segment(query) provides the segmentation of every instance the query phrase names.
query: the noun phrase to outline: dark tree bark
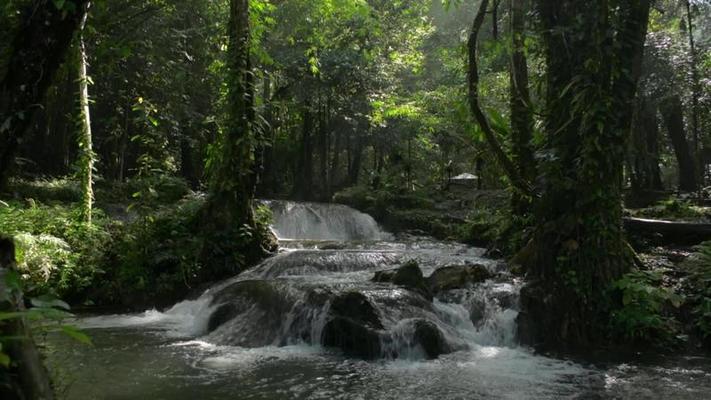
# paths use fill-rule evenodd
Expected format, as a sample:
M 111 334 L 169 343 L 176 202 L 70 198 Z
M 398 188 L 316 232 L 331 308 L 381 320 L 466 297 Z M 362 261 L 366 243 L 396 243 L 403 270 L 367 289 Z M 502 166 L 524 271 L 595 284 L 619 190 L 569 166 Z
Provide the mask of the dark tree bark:
M 499 6 L 501 2 L 501 0 L 494 0 L 491 13 L 492 13 L 492 36 L 494 40 L 498 40 L 499 36 L 499 26 L 498 15 Z
M 34 342 L 28 325 L 23 317 L 0 321 L 0 337 L 13 338 L 4 342 L 3 351 L 10 356 L 14 364 L 8 370 L 0 365 L 0 375 L 5 375 L 0 390 L 0 398 L 10 400 L 50 400 L 54 398 L 48 373 L 44 366 L 39 352 Z M 11 313 L 24 311 L 22 294 L 7 286 L 5 277 L 15 269 L 15 248 L 12 239 L 0 235 L 0 312 Z
M 678 95 L 673 95 L 662 100 L 660 107 L 661 113 L 678 162 L 679 172 L 679 187 L 681 191 L 692 192 L 697 189 L 696 170 L 693 157 L 688 143 L 684 126 L 682 102 Z
M 639 73 L 635 69 L 635 62 L 643 51 L 650 5 L 649 0 L 633 0 L 621 2 L 570 0 L 537 0 L 547 64 L 545 110 L 546 152 L 551 155 L 541 168 L 545 191 L 537 205 L 535 234 L 523 257 L 529 280 L 521 294 L 521 312 L 518 319 L 519 335 L 522 342 L 545 348 L 576 348 L 603 343 L 608 338 L 609 300 L 605 295 L 611 284 L 629 270 L 634 263 L 634 256 L 625 240 L 622 227 L 622 172 L 631 122 L 629 110 L 633 107 Z
M 525 14 L 528 1 L 523 0 L 510 0 L 510 7 L 512 38 L 512 51 L 510 73 L 510 86 L 511 129 L 513 161 L 516 165 L 522 178 L 529 182 L 534 182 L 536 177 L 536 165 L 532 146 L 533 130 L 534 123 L 529 89 L 528 66 L 525 51 Z M 531 199 L 517 192 L 512 197 L 512 209 L 518 215 L 526 215 L 531 209 Z
M 299 160 L 297 165 L 296 178 L 293 190 L 293 197 L 302 200 L 312 200 L 313 190 L 313 147 L 312 143 L 313 119 L 313 111 L 310 109 L 311 105 L 307 100 L 302 113 L 302 132 L 299 153 Z
M 641 193 L 645 191 L 659 191 L 663 189 L 659 164 L 660 160 L 659 153 L 659 132 L 657 120 L 657 107 L 651 100 L 643 98 L 638 102 L 640 103 L 635 114 L 635 123 L 633 123 L 631 152 L 632 156 L 632 188 L 635 193 Z
M 203 264 L 211 268 L 203 270 L 203 279 L 216 279 L 238 272 L 245 266 L 264 256 L 267 250 L 271 250 L 270 238 L 265 233 L 258 230 L 253 205 L 256 181 L 255 174 L 255 154 L 258 141 L 253 130 L 255 120 L 253 75 L 250 58 L 250 47 L 249 0 L 232 0 L 230 10 L 229 33 L 229 124 L 221 143 L 221 151 L 212 172 L 209 195 L 201 225 L 205 238 L 202 256 Z
M 72 3 L 75 7 L 72 11 L 66 2 L 63 10 L 58 9 L 52 0 L 35 0 L 24 12 L 22 24 L 14 39 L 12 53 L 9 60 L 6 74 L 0 82 L 0 189 L 6 185 L 20 139 L 25 135 L 31 123 L 33 115 L 43 101 L 47 91 L 69 48 L 74 35 L 86 13 L 87 0 L 77 0 Z

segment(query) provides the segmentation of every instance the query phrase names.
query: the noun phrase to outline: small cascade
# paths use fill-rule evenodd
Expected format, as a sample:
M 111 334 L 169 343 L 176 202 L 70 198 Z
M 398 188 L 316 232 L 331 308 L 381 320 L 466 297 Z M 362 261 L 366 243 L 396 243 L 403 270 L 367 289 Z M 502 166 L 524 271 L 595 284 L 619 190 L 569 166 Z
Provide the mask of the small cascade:
M 272 209 L 274 222 L 273 229 L 279 239 L 354 241 L 365 240 L 371 241 L 388 239 L 390 235 L 382 231 L 372 217 L 346 206 L 337 204 L 301 203 L 286 201 L 264 201 Z
M 214 286 L 197 299 L 181 303 L 163 313 L 153 310 L 139 316 L 109 317 L 85 320 L 84 326 L 92 328 L 147 325 L 165 329 L 170 335 L 199 337 L 215 345 L 260 348 L 270 346 L 310 345 L 340 348 L 343 352 L 360 358 L 413 359 L 435 358 L 444 354 L 486 346 L 514 346 L 515 320 L 517 313 L 519 284 L 508 277 L 493 261 L 482 258 L 480 250 L 461 245 L 420 238 L 397 241 L 381 230 L 371 217 L 342 205 L 269 201 L 268 205 L 274 210 L 274 229 L 280 238 L 289 240 L 290 248 L 238 276 Z M 374 282 L 375 273 L 388 273 L 411 261 L 416 261 L 424 283 L 440 268 L 485 268 L 492 278 L 486 281 L 427 295 L 427 289 L 413 290 L 390 283 Z M 341 242 L 339 246 L 323 245 L 325 240 Z M 313 241 L 321 241 L 321 246 L 313 246 Z

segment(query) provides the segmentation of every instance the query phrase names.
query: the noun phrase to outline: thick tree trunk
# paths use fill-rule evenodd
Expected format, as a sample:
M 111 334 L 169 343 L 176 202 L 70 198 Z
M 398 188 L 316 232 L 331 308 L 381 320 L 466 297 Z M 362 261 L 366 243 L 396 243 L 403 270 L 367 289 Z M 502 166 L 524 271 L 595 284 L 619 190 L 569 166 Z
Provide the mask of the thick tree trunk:
M 697 189 L 696 170 L 694 160 L 688 143 L 684 126 L 682 102 L 678 95 L 673 95 L 662 100 L 660 107 L 661 113 L 678 162 L 679 172 L 679 187 L 681 191 L 692 192 Z
M 49 0 L 35 0 L 25 11 L 25 17 L 13 43 L 13 50 L 9 60 L 6 74 L 0 82 L 0 189 L 6 184 L 19 142 L 28 129 L 32 120 L 32 116 L 42 102 L 51 83 L 64 58 L 76 31 L 86 12 L 87 0 L 77 0 L 72 3 L 76 6 L 74 10 L 64 9 L 60 10 L 56 6 L 57 2 Z
M 529 281 L 521 293 L 521 312 L 518 319 L 520 340 L 539 347 L 576 348 L 605 342 L 609 315 L 609 300 L 604 296 L 611 284 L 631 268 L 633 259 L 624 237 L 622 226 L 622 170 L 630 127 L 629 110 L 634 100 L 638 75 L 633 64 L 643 50 L 650 4 L 648 0 L 631 0 L 611 9 L 606 2 L 592 2 L 580 0 L 538 0 L 546 51 L 547 81 L 545 128 L 547 134 L 546 151 L 553 155 L 542 168 L 545 192 L 537 207 L 537 228 L 525 262 Z
M 527 0 L 510 0 L 510 7 L 512 38 L 512 51 L 510 73 L 510 93 L 511 127 L 513 161 L 516 165 L 522 178 L 529 182 L 534 182 L 536 177 L 536 168 L 534 154 L 532 146 L 533 130 L 533 116 L 529 89 L 528 66 L 525 51 L 525 16 L 527 4 Z M 515 214 L 522 215 L 528 214 L 531 210 L 531 199 L 517 192 L 512 195 L 512 207 Z
M 257 143 L 253 129 L 255 117 L 253 100 L 254 94 L 253 73 L 251 69 L 250 52 L 249 0 L 232 0 L 230 10 L 229 35 L 229 124 L 222 140 L 221 153 L 212 172 L 209 195 L 201 223 L 205 238 L 202 256 L 203 264 L 210 267 L 203 272 L 203 279 L 218 279 L 240 271 L 243 267 L 264 256 L 263 244 L 267 244 L 269 238 L 265 237 L 263 232 L 258 232 L 253 205 L 255 186 L 255 154 Z

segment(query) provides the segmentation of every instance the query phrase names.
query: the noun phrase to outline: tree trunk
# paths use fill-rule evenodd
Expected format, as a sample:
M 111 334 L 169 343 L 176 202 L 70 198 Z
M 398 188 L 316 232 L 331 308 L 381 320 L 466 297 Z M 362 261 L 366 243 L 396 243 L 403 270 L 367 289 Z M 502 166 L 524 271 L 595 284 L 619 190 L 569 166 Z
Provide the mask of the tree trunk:
M 632 180 L 632 188 L 635 193 L 641 193 L 647 191 L 659 191 L 663 190 L 661 175 L 659 164 L 659 147 L 658 143 L 659 137 L 657 118 L 657 107 L 651 100 L 642 98 L 639 102 L 635 116 L 635 120 L 632 131 L 632 145 L 630 151 L 632 155 L 632 166 L 631 170 Z
M 693 143 L 693 156 L 695 171 L 698 175 L 694 177 L 698 179 L 700 184 L 703 185 L 703 167 L 701 163 L 700 156 L 701 140 L 699 130 L 699 100 L 701 96 L 701 86 L 698 69 L 698 57 L 693 33 L 694 27 L 690 0 L 685 1 L 687 21 L 687 30 L 690 56 L 689 58 L 690 62 L 692 94 L 691 98 L 692 102 L 691 113 L 691 127 Z
M 634 62 L 643 50 L 650 5 L 648 0 L 631 0 L 610 8 L 607 2 L 592 2 L 580 0 L 538 0 L 538 10 L 541 17 L 547 67 L 545 109 L 546 152 L 552 155 L 542 168 L 545 185 L 543 196 L 537 206 L 537 227 L 532 242 L 528 245 L 524 264 L 528 272 L 528 282 L 521 293 L 521 312 L 518 318 L 519 337 L 525 343 L 545 348 L 579 348 L 604 342 L 607 338 L 609 303 L 606 293 L 611 284 L 632 268 L 633 259 L 624 237 L 622 226 L 622 172 L 631 122 L 628 111 L 634 100 L 639 73 L 634 69 Z
M 38 105 L 42 103 L 47 91 L 69 48 L 74 35 L 86 13 L 87 0 L 74 0 L 74 10 L 56 8 L 57 2 L 49 0 L 35 0 L 25 11 L 25 16 L 21 26 L 15 37 L 12 50 L 5 75 L 0 83 L 0 189 L 6 185 L 10 170 L 13 164 L 19 141 L 29 128 L 33 114 L 37 111 Z
M 512 51 L 510 73 L 510 87 L 511 129 L 513 160 L 522 178 L 529 182 L 535 181 L 536 175 L 536 168 L 534 154 L 532 147 L 533 129 L 534 123 L 529 90 L 528 67 L 525 52 L 525 17 L 527 1 L 523 0 L 510 0 L 512 40 Z M 520 216 L 528 214 L 531 210 L 531 198 L 523 195 L 519 192 L 515 192 L 512 197 L 512 208 L 514 213 Z
M 468 42 L 468 98 L 470 107 L 470 111 L 479 125 L 489 146 L 493 152 L 495 158 L 500 165 L 515 188 L 526 194 L 532 195 L 533 191 L 529 183 L 523 179 L 518 170 L 506 153 L 503 148 L 491 126 L 479 102 L 478 40 L 479 32 L 483 24 L 489 0 L 482 0 L 481 4 L 473 23 Z
M 8 376 L 0 387 L 0 398 L 8 400 L 50 400 L 54 398 L 48 373 L 43 364 L 40 354 L 35 345 L 30 331 L 24 317 L 0 321 L 0 337 L 11 338 L 3 341 L 0 351 L 11 357 L 13 364 L 8 370 L 0 365 L 0 374 Z M 8 274 L 15 273 L 15 248 L 12 239 L 0 236 L 0 313 L 24 312 L 24 302 L 21 295 L 16 288 L 8 287 L 6 278 Z
M 92 212 L 94 196 L 93 191 L 93 174 L 95 157 L 93 149 L 88 87 L 89 85 L 89 77 L 87 73 L 87 55 L 83 32 L 86 21 L 86 13 L 81 25 L 81 32 L 79 38 L 79 88 L 80 104 L 81 132 L 78 143 L 79 151 L 79 168 L 81 177 L 82 195 L 82 217 L 87 224 L 92 224 Z
M 696 170 L 691 151 L 688 144 L 684 126 L 682 102 L 678 95 L 673 95 L 662 100 L 660 107 L 661 113 L 678 162 L 679 172 L 679 187 L 681 191 L 692 192 L 697 189 Z
M 209 196 L 201 223 L 205 238 L 202 255 L 203 265 L 210 266 L 209 270 L 203 271 L 203 279 L 218 279 L 238 272 L 247 265 L 264 256 L 263 244 L 267 244 L 269 238 L 257 229 L 253 204 L 255 188 L 255 154 L 257 143 L 253 130 L 255 117 L 253 101 L 254 95 L 254 85 L 250 59 L 250 47 L 249 0 L 232 0 L 230 5 L 228 78 L 229 82 L 229 124 L 222 140 L 221 152 L 212 171 Z
M 302 117 L 302 131 L 299 156 L 299 161 L 297 167 L 295 184 L 293 190 L 294 197 L 301 200 L 312 200 L 313 188 L 313 150 L 312 141 L 313 119 L 313 113 L 310 109 L 311 105 L 308 100 L 303 108 Z

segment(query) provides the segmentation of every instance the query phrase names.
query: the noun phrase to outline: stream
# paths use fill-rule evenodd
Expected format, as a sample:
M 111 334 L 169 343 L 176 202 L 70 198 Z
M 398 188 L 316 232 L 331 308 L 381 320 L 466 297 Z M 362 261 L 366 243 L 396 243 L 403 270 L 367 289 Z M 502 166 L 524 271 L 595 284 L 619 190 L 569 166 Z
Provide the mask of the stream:
M 48 364 L 63 398 L 75 400 L 114 399 L 504 399 L 658 399 L 711 399 L 711 359 L 679 356 L 648 361 L 608 362 L 594 365 L 546 357 L 518 345 L 515 340 L 518 292 L 523 283 L 509 275 L 501 262 L 483 257 L 484 249 L 409 235 L 393 235 L 381 230 L 371 217 L 342 205 L 267 201 L 274 212 L 274 231 L 280 239 L 281 253 L 240 275 L 215 285 L 196 299 L 184 301 L 165 311 L 151 310 L 138 314 L 83 317 L 74 322 L 92 337 L 94 346 L 85 346 L 59 334 L 49 334 L 44 343 Z M 487 270 L 491 278 L 479 283 L 435 293 L 432 300 L 412 290 L 388 282 L 372 282 L 375 272 L 393 270 L 414 260 L 427 278 L 443 267 L 476 266 Z

